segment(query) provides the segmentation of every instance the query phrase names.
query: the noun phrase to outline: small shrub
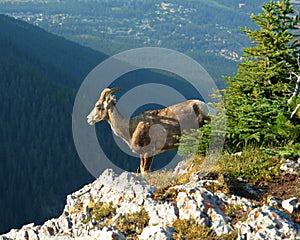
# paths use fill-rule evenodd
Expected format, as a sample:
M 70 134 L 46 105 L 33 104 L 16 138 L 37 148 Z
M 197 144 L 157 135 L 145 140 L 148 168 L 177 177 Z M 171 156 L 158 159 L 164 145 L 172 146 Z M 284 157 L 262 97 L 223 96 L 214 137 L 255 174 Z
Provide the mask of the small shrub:
M 99 202 L 95 204 L 94 205 L 90 212 L 90 216 L 87 219 L 83 220 L 84 225 L 85 224 L 92 220 L 102 221 L 105 220 L 105 221 L 104 225 L 107 221 L 106 220 L 114 214 L 115 214 L 116 209 L 113 205 L 112 203 L 107 204 L 100 202 Z M 101 227 L 104 224 L 100 224 Z
M 97 203 L 96 203 L 91 213 L 92 214 L 94 219 L 96 220 L 100 220 L 105 217 L 108 217 L 114 214 L 116 210 L 112 203 L 106 204 L 101 203 L 103 202 L 99 202 Z
M 300 155 L 300 143 L 287 143 L 281 147 L 273 148 L 262 148 L 262 149 L 266 154 L 274 156 L 287 158 L 290 157 L 299 157 Z
M 216 236 L 211 229 L 207 227 L 201 226 L 198 224 L 193 220 L 183 220 L 177 219 L 173 224 L 173 228 L 175 229 L 175 233 L 173 235 L 173 239 L 179 240 L 184 239 L 193 239 L 210 240 L 225 239 L 232 240 L 237 238 L 237 234 L 238 233 L 234 232 L 230 234 L 225 234 L 221 236 Z
M 207 227 L 204 227 L 199 225 L 193 220 L 183 220 L 177 219 L 173 224 L 173 228 L 175 229 L 175 233 L 173 234 L 173 238 L 176 239 L 207 239 L 211 233 L 211 229 Z
M 125 215 L 118 218 L 115 223 L 118 230 L 123 233 L 126 237 L 126 239 L 134 239 L 138 238 L 136 236 L 142 233 L 143 229 L 148 225 L 149 221 L 149 216 L 147 212 L 144 208 L 140 208 L 142 209 L 138 212 L 125 214 Z
M 167 188 L 162 188 L 158 189 L 153 192 L 153 199 L 156 200 L 173 201 L 177 198 L 178 192 L 179 191 L 173 188 L 165 187 Z

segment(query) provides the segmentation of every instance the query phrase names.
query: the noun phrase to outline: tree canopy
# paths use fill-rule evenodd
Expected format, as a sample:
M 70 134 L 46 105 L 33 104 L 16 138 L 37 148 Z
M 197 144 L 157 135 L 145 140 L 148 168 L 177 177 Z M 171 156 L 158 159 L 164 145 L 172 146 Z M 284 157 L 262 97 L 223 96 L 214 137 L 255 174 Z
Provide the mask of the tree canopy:
M 250 143 L 258 143 L 262 146 L 272 145 L 276 145 L 299 140 L 299 127 L 296 120 L 290 117 L 296 102 L 300 100 L 295 98 L 291 104 L 287 103 L 295 87 L 295 79 L 289 78 L 290 73 L 299 71 L 297 60 L 299 52 L 299 46 L 296 38 L 297 34 L 296 30 L 299 20 L 294 14 L 293 8 L 289 1 L 270 1 L 262 6 L 262 12 L 256 15 L 252 14 L 251 18 L 258 28 L 254 30 L 247 28 L 242 29 L 252 42 L 252 46 L 245 48 L 243 61 L 239 66 L 237 73 L 232 78 L 227 76 L 226 80 L 228 87 L 225 93 L 228 140 L 234 146 L 239 145 L 244 146 Z
M 300 80 L 299 73 L 299 44 L 297 40 L 297 28 L 299 21 L 298 16 L 295 15 L 293 7 L 289 0 L 275 1 L 272 0 L 262 6 L 262 12 L 256 15 L 252 14 L 251 18 L 257 27 L 252 30 L 246 27 L 241 29 L 251 41 L 251 46 L 244 48 L 243 60 L 239 65 L 237 73 L 232 77 L 225 77 L 227 89 L 220 91 L 223 95 L 226 112 L 226 140 L 225 144 L 228 151 L 239 151 L 248 146 L 257 146 L 261 148 L 274 148 L 298 145 L 299 149 L 300 131 L 299 118 L 295 111 L 299 109 L 300 98 L 298 97 Z M 207 151 L 211 125 L 207 124 L 202 128 L 188 136 L 184 136 L 181 140 L 182 144 L 181 152 L 184 154 L 190 154 L 196 145 L 191 144 L 192 138 L 197 139 L 197 145 L 200 134 L 200 140 L 199 153 Z M 220 120 L 220 116 L 211 116 L 213 117 Z

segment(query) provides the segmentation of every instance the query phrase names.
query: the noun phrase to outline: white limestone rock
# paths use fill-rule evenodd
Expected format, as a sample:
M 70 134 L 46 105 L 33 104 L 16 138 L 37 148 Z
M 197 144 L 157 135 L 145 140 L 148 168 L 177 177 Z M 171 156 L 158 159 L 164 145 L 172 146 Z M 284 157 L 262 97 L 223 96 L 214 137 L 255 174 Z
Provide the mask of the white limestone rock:
M 138 195 L 149 196 L 151 196 L 152 191 L 156 190 L 155 189 L 155 188 L 150 186 L 147 181 L 143 178 L 138 176 L 135 174 L 127 172 L 123 172 L 118 178 L 117 177 L 113 183 L 112 189 L 113 191 L 127 193 L 125 194 L 134 197 Z
M 101 183 L 101 184 L 105 185 L 109 187 L 112 187 L 113 183 L 117 176 L 112 169 L 108 169 L 104 171 L 99 177 L 96 181 Z
M 88 237 L 88 239 L 94 240 L 95 239 L 115 240 L 124 240 L 126 239 L 125 236 L 116 229 L 114 227 L 108 226 L 109 227 L 105 227 L 101 230 L 98 230 L 90 231 Z M 86 235 L 85 238 L 86 240 Z
M 141 206 L 140 206 L 136 203 L 135 202 L 131 202 L 127 203 L 128 202 L 122 202 L 118 207 L 116 210 L 116 213 L 119 214 L 128 214 L 137 212 L 141 211 Z
M 143 231 L 139 237 L 140 240 L 172 240 L 172 234 L 174 233 L 174 229 L 169 227 L 159 226 L 149 226 L 145 228 L 144 227 Z
M 28 236 L 29 239 L 35 240 L 39 240 L 37 233 L 37 232 L 32 229 L 27 228 L 25 229 L 21 229 L 19 230 L 13 229 L 8 233 L 3 235 L 0 239 L 7 240 L 18 240 L 25 239 L 25 236 Z
M 282 201 L 282 208 L 289 212 L 289 213 L 293 213 L 298 207 L 298 198 L 296 197 L 295 197 Z
M 297 174 L 300 170 L 300 158 L 296 159 L 286 159 L 282 165 L 280 166 L 280 170 L 285 174 L 289 173 L 290 174 Z
M 238 196 L 234 195 L 231 195 L 231 197 L 224 200 L 227 204 L 238 205 L 236 206 L 241 206 L 243 207 L 243 211 L 245 211 L 246 212 L 256 206 L 255 205 L 255 204 L 250 201 L 250 200 L 243 197 Z
M 230 219 L 223 213 L 226 207 L 225 204 L 218 196 L 204 188 L 200 188 L 196 187 L 194 188 L 176 187 L 180 192 L 178 193 L 176 201 L 179 213 L 179 218 L 188 220 L 193 219 L 200 225 L 204 226 L 209 227 L 219 236 L 224 233 L 231 233 L 233 230 L 229 222 Z
M 270 196 L 267 200 L 267 205 L 273 207 L 280 207 L 282 204 L 281 200 L 273 196 Z
M 297 239 L 300 235 L 300 230 L 298 226 L 289 218 L 287 214 L 281 211 L 265 205 L 261 208 L 257 208 L 253 210 L 249 213 L 248 217 L 245 223 L 243 223 L 239 226 L 238 239 L 240 240 L 257 239 L 255 240 L 272 239 Z
M 116 205 L 120 204 L 120 202 L 128 202 L 135 201 L 142 205 L 145 198 L 151 197 L 152 193 L 156 188 L 149 185 L 146 180 L 140 177 L 135 174 L 127 172 L 124 172 L 118 177 L 115 176 L 108 179 L 112 179 L 112 182 L 109 182 L 106 177 L 106 182 L 98 193 L 99 199 L 103 202 L 107 203 L 112 202 Z M 99 181 L 102 179 L 101 177 L 97 180 Z
M 4 236 L 0 236 L 0 240 L 12 240 L 14 239 Z
M 158 201 L 154 201 L 150 202 L 150 200 L 146 205 L 145 203 L 145 208 L 148 213 L 150 220 L 149 219 L 149 224 L 150 226 L 155 225 L 162 225 L 164 226 L 169 225 L 171 226 L 178 218 L 178 211 L 177 207 L 174 203 L 168 202 Z

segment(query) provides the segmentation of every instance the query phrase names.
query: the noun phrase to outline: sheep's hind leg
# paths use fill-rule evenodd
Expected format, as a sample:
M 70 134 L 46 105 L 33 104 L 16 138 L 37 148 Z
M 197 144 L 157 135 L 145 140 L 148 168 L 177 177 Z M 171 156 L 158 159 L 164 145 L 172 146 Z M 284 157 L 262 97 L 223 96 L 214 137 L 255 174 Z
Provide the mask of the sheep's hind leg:
M 147 157 L 144 155 L 140 155 L 140 168 L 141 174 L 149 173 L 150 171 L 151 166 L 153 159 L 153 157 Z

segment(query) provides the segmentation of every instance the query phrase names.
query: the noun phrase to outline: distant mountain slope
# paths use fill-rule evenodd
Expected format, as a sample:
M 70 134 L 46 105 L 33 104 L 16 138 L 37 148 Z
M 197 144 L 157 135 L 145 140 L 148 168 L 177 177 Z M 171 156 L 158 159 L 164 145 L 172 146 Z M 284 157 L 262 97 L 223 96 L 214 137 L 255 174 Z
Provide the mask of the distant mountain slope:
M 18 58 L 21 58 L 26 61 L 30 61 L 35 66 L 44 74 L 51 77 L 56 81 L 72 87 L 78 86 L 87 73 L 98 63 L 108 56 L 82 46 L 58 36 L 51 34 L 40 28 L 37 28 L 22 21 L 17 21 L 4 15 L 0 15 L 0 34 L 2 42 L 6 40 L 9 45 L 8 48 L 4 45 L 0 45 L 3 51 L 17 54 Z
M 6 231 L 10 228 L 19 226 L 30 221 L 40 222 L 45 219 L 58 214 L 63 206 L 65 195 L 91 180 L 91 177 L 78 159 L 73 142 L 71 128 L 71 117 L 75 91 L 86 74 L 97 64 L 107 57 L 106 56 L 46 32 L 21 21 L 0 15 L 0 161 L 0 190 L 1 194 L 0 203 L 0 232 Z

